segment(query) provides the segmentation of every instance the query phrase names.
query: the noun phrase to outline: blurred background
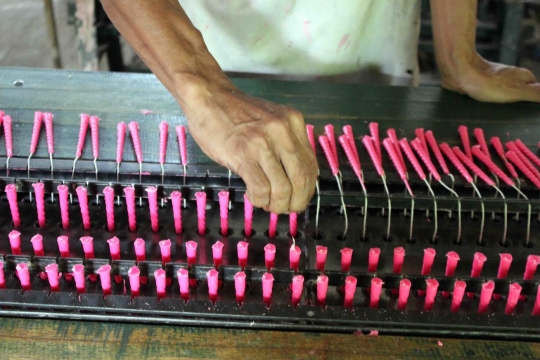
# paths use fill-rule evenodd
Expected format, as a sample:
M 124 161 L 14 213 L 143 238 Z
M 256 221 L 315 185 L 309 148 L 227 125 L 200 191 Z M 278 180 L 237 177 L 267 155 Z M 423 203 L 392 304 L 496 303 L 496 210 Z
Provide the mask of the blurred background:
M 118 33 L 105 14 L 99 0 L 0 0 L 0 66 L 55 68 L 87 70 L 148 72 L 148 69 Z M 540 79 L 540 0 L 479 0 L 478 15 L 477 49 L 487 59 L 513 65 L 519 65 L 531 69 Z M 438 85 L 439 81 L 433 51 L 431 31 L 429 0 L 422 0 L 422 18 L 419 51 L 418 55 L 421 72 L 421 86 Z

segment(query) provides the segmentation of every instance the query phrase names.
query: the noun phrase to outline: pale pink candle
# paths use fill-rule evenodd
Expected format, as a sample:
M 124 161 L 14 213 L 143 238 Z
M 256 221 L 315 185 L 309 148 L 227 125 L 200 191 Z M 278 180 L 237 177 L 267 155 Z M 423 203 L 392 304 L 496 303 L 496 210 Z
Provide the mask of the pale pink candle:
M 424 254 L 422 266 L 421 275 L 426 276 L 430 274 L 436 253 L 435 249 L 431 248 L 428 248 L 424 249 Z
M 69 244 L 69 240 L 67 236 L 58 236 L 57 238 L 57 242 L 61 258 L 62 257 L 69 257 L 70 255 Z
M 182 232 L 182 218 L 181 205 L 182 197 L 181 192 L 177 191 L 173 191 L 170 196 L 172 204 L 175 233 L 177 234 L 181 234 Z
M 50 287 L 50 290 L 53 292 L 59 291 L 59 276 L 58 265 L 54 263 L 50 264 L 48 264 L 45 268 L 45 272 L 46 272 Z
M 497 277 L 500 279 L 502 279 L 506 278 L 510 268 L 513 258 L 511 254 L 505 253 L 501 253 L 503 254 L 499 254 L 500 258 L 500 263 L 499 265 Z
M 532 280 L 535 274 L 537 268 L 540 263 L 540 256 L 536 255 L 529 255 L 527 258 L 526 267 L 525 272 L 523 278 L 525 280 Z
M 214 302 L 217 300 L 218 292 L 218 279 L 219 273 L 216 269 L 212 269 L 207 272 L 207 276 L 208 290 L 210 300 Z
M 237 245 L 237 247 L 238 265 L 242 268 L 242 271 L 246 265 L 247 267 L 248 255 L 248 248 L 249 244 L 247 242 L 243 241 L 239 241 Z
M 291 247 L 289 252 L 290 268 L 296 271 L 298 271 L 299 264 L 300 260 L 301 252 L 301 248 L 293 244 Z
M 35 256 L 44 256 L 43 242 L 43 238 L 41 235 L 37 234 L 31 238 L 31 242 L 32 244 Z
M 120 241 L 117 237 L 113 237 L 113 238 L 107 240 L 108 245 L 109 243 L 109 248 L 112 261 L 113 260 L 120 260 Z
M 293 212 L 289 214 L 289 232 L 292 237 L 297 237 L 297 229 L 298 225 L 297 218 L 298 214 Z
M 400 282 L 399 288 L 398 301 L 398 308 L 399 310 L 403 310 L 406 308 L 408 300 L 410 293 L 411 284 L 410 280 L 406 279 L 402 279 Z
M 185 243 L 188 263 L 189 267 L 190 266 L 196 263 L 197 253 L 197 244 L 195 241 L 191 240 Z
M 276 248 L 274 244 L 268 244 L 264 246 L 265 258 L 265 265 L 269 271 L 274 265 Z
M 93 238 L 88 236 L 87 236 L 79 238 L 81 243 L 82 243 L 83 249 L 85 256 L 86 259 L 93 259 L 94 257 L 94 251 Z
M 166 274 L 165 270 L 161 269 L 157 269 L 159 270 L 154 271 L 154 277 L 156 286 L 156 290 L 158 298 L 159 299 L 164 298 L 166 295 Z
M 139 238 L 137 238 L 134 242 L 134 247 L 136 256 L 136 260 L 137 262 L 144 261 L 146 260 L 145 253 L 145 242 L 143 239 Z
M 140 271 L 138 267 L 134 266 L 128 270 L 128 274 L 131 293 L 132 297 L 139 296 L 140 292 Z
M 40 182 L 32 184 L 32 185 L 34 189 L 36 206 L 37 211 L 38 223 L 39 227 L 42 228 L 46 225 L 46 218 L 44 194 L 44 184 Z
M 302 275 L 297 275 L 292 278 L 292 284 L 291 288 L 292 292 L 292 304 L 295 308 L 300 302 L 303 290 L 304 278 Z
M 212 246 L 212 251 L 214 264 L 215 268 L 217 268 L 222 264 L 223 250 L 224 245 L 221 241 L 216 241 Z
M 251 237 L 252 233 L 252 228 L 253 210 L 253 206 L 249 200 L 247 194 L 244 194 L 244 219 L 245 217 L 244 226 L 244 232 L 246 237 Z
M 85 292 L 85 281 L 86 283 L 85 276 L 85 270 L 83 265 L 81 264 L 78 264 L 74 265 L 72 270 L 77 290 L 79 294 Z
M 269 307 L 272 299 L 272 295 L 274 278 L 272 274 L 270 273 L 264 273 L 262 277 L 263 302 Z
M 369 250 L 368 261 L 368 272 L 376 272 L 379 260 L 380 254 L 380 248 L 372 248 Z
M 21 223 L 20 220 L 20 216 L 18 208 L 17 193 L 17 189 L 15 185 L 13 184 L 8 184 L 5 188 L 6 195 L 8 200 L 12 217 L 13 225 L 15 228 L 20 227 Z
M 4 266 L 4 262 L 0 262 L 0 288 L 4 288 L 6 287 L 5 283 Z
M 16 265 L 16 267 L 17 275 L 21 284 L 22 289 L 25 290 L 29 290 L 31 289 L 30 276 L 28 265 L 25 263 L 20 263 Z
M 328 278 L 326 275 L 322 274 L 318 276 L 317 281 L 317 300 L 319 305 L 324 308 L 326 305 L 326 300 L 328 289 Z
M 115 227 L 114 204 L 114 190 L 112 187 L 108 186 L 103 189 L 103 195 L 104 195 L 106 211 L 107 227 L 109 231 L 114 231 Z
M 464 295 L 466 286 L 465 282 L 460 280 L 456 280 L 454 284 L 453 294 L 451 307 L 451 311 L 456 313 L 459 309 L 461 305 Z
M 182 268 L 177 271 L 177 275 L 181 297 L 186 301 L 189 299 L 189 273 L 187 269 Z
M 102 266 L 97 269 L 97 274 L 99 275 L 102 289 L 103 293 L 105 296 L 111 294 L 111 266 L 107 264 Z
M 270 213 L 270 218 L 269 225 L 268 236 L 273 239 L 276 235 L 277 234 L 277 230 L 278 214 L 272 213 Z
M 319 271 L 324 271 L 327 257 L 327 254 L 328 250 L 326 246 L 321 246 L 317 245 L 316 248 L 316 269 Z
M 220 211 L 220 215 L 221 235 L 224 236 L 228 236 L 228 216 L 229 208 L 228 210 L 229 204 L 229 192 L 227 191 L 220 191 L 218 194 Z
M 236 301 L 240 304 L 242 304 L 244 300 L 245 295 L 246 281 L 246 275 L 242 270 L 241 272 L 237 272 L 234 277 L 235 285 L 236 297 Z
M 373 308 L 378 308 L 379 302 L 381 296 L 382 290 L 382 285 L 385 283 L 379 278 L 374 278 L 371 280 L 370 299 L 370 307 Z
M 351 267 L 352 257 L 353 253 L 353 249 L 349 248 L 344 248 L 340 250 L 341 254 L 341 268 L 343 272 L 349 272 Z
M 405 249 L 402 247 L 397 247 L 394 249 L 393 266 L 393 273 L 396 274 L 401 274 L 404 261 L 405 253 Z
M 522 288 L 518 283 L 512 283 L 509 287 L 509 292 L 505 309 L 505 314 L 508 315 L 512 314 L 514 311 L 520 296 Z
M 137 228 L 136 219 L 135 196 L 135 191 L 134 187 L 130 186 L 129 186 L 123 189 L 125 197 L 128 219 L 129 229 L 131 232 L 135 232 Z
M 167 240 L 163 240 L 159 241 L 159 245 L 161 253 L 162 263 L 164 265 L 171 262 L 171 240 L 169 239 L 165 239 Z
M 88 201 L 87 190 L 85 187 L 79 186 L 76 190 L 79 202 L 83 225 L 84 230 L 90 230 L 90 217 L 88 205 Z
M 195 194 L 197 207 L 198 227 L 198 234 L 200 235 L 204 235 L 206 231 L 206 224 L 205 220 L 206 216 L 206 193 L 204 192 L 196 192 Z
M 151 186 L 145 189 L 146 193 L 147 191 L 150 218 L 152 231 L 155 232 L 159 232 L 158 209 L 157 188 Z
M 352 307 L 355 293 L 357 284 L 357 280 L 355 277 L 351 276 L 347 276 L 345 280 L 344 299 L 344 307 Z
M 479 313 L 483 313 L 486 312 L 492 297 L 495 286 L 494 282 L 490 280 L 490 281 L 487 282 L 482 284 L 482 291 L 481 291 L 479 304 L 478 311 Z
M 21 255 L 20 238 L 21 233 L 16 230 L 12 230 L 8 235 L 13 256 L 14 255 Z
M 429 311 L 433 309 L 434 302 L 439 284 L 437 280 L 433 279 L 430 279 L 426 280 L 426 294 L 425 298 L 424 309 L 425 311 Z
M 62 226 L 63 229 L 68 229 L 70 225 L 69 212 L 69 190 L 68 186 L 62 184 L 57 187 L 58 192 L 60 209 Z

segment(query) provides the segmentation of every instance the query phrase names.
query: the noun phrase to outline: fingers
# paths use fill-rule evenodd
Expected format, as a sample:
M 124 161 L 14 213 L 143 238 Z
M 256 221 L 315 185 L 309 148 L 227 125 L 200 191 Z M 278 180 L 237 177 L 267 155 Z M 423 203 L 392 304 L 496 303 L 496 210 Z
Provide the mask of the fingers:
M 247 161 L 238 167 L 238 175 L 242 177 L 246 185 L 248 197 L 253 205 L 253 206 L 261 208 L 267 207 L 270 203 L 270 193 L 271 189 L 269 180 L 257 162 L 253 161 Z
M 523 86 L 520 92 L 521 94 L 521 99 L 517 101 L 520 101 L 540 102 L 540 83 L 534 83 L 530 84 L 527 84 Z
M 292 191 L 293 189 L 289 178 L 276 154 L 273 149 L 260 151 L 259 161 L 259 165 L 268 180 L 270 187 L 269 203 L 264 209 L 277 214 L 289 212 L 290 203 Z
M 514 70 L 516 77 L 517 78 L 522 81 L 528 84 L 537 82 L 537 80 L 535 76 L 530 70 L 523 68 L 515 68 Z

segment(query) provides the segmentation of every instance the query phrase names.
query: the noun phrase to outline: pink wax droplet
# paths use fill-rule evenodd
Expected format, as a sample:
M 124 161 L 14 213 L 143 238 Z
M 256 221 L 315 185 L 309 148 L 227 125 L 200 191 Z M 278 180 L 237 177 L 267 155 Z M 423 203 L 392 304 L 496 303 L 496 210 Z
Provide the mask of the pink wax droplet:
M 137 228 L 136 221 L 135 198 L 135 191 L 134 187 L 130 186 L 128 186 L 123 189 L 125 196 L 126 205 L 127 209 L 128 217 L 129 228 L 131 232 L 135 232 Z
M 218 268 L 222 263 L 223 254 L 223 250 L 224 244 L 220 241 L 216 241 L 212 246 L 213 259 L 215 268 Z
M 157 269 L 159 270 L 154 271 L 154 277 L 156 286 L 156 290 L 158 299 L 160 299 L 165 298 L 166 294 L 166 274 L 165 270 L 161 269 Z
M 78 199 L 82 217 L 83 227 L 86 231 L 90 230 L 91 225 L 90 222 L 90 215 L 89 211 L 88 202 L 87 189 L 84 187 L 80 186 L 76 188 L 76 191 Z
M 17 195 L 17 190 L 15 185 L 13 184 L 8 184 L 5 188 L 6 195 L 9 203 L 12 219 L 14 227 L 20 227 L 21 223 L 20 220 L 20 216 L 18 208 Z
M 80 120 L 80 125 L 78 137 L 78 141 L 76 151 L 76 158 L 80 158 L 82 155 L 83 150 L 86 136 L 88 127 L 90 122 L 90 116 L 87 114 L 81 114 L 80 116 L 81 122 Z
M 293 244 L 291 247 L 289 252 L 290 268 L 294 270 L 294 271 L 298 271 L 299 264 L 300 260 L 301 252 L 301 248 Z
M 13 230 L 8 235 L 13 256 L 14 255 L 20 255 L 21 253 L 20 240 L 20 235 L 21 235 L 19 231 Z
M 219 278 L 218 280 L 219 273 L 216 269 L 212 269 L 207 272 L 207 276 L 208 290 L 210 300 L 214 302 L 217 301 L 218 292 L 218 288 Z
M 347 276 L 345 280 L 344 299 L 344 307 L 352 307 L 355 293 L 357 284 L 357 279 L 353 276 Z
M 270 270 L 274 265 L 276 249 L 276 246 L 273 244 L 268 244 L 264 246 L 265 258 L 265 264 L 266 268 L 270 271 Z
M 295 308 L 300 302 L 303 290 L 304 281 L 304 277 L 301 275 L 297 275 L 292 278 L 292 284 L 291 288 L 292 292 L 292 304 Z
M 43 242 L 43 238 L 40 234 L 33 236 L 31 239 L 31 241 L 35 255 L 36 256 L 44 256 Z
M 0 288 L 4 288 L 6 287 L 5 283 L 4 266 L 4 262 L 0 262 Z
M 333 154 L 332 148 L 326 135 L 321 135 L 318 139 L 330 167 L 333 176 L 336 176 L 338 174 L 339 170 L 338 164 Z
M 127 131 L 127 127 L 125 123 L 121 122 L 117 124 L 117 140 L 116 159 L 116 163 L 119 164 L 122 162 L 123 153 L 124 149 L 125 137 Z
M 513 258 L 511 254 L 505 253 L 501 253 L 503 254 L 499 254 L 500 258 L 500 263 L 499 265 L 497 277 L 500 279 L 502 279 L 506 278 L 510 268 L 512 261 Z
M 297 224 L 297 220 L 298 214 L 293 212 L 289 214 L 289 232 L 292 237 L 297 237 L 297 229 L 298 225 Z
M 38 143 L 41 127 L 43 120 L 43 113 L 38 111 L 36 111 L 34 115 L 34 121 L 31 139 L 30 148 L 30 154 L 32 155 L 35 153 Z
M 48 264 L 45 268 L 45 272 L 46 272 L 50 287 L 50 290 L 53 292 L 59 291 L 59 276 L 58 265 L 54 263 L 50 264 Z
M 182 232 L 182 220 L 181 205 L 182 197 L 181 192 L 177 191 L 173 191 L 170 196 L 172 204 L 174 222 L 175 232 L 177 234 L 181 234 Z
M 142 163 L 143 158 L 142 157 L 142 149 L 140 141 L 139 130 L 139 126 L 137 122 L 132 121 L 128 125 L 129 130 L 131 135 L 133 145 L 135 154 L 136 156 L 136 160 L 139 164 Z
M 317 245 L 316 248 L 316 268 L 318 271 L 322 271 L 324 272 L 327 255 L 328 250 L 326 246 L 321 246 Z
M 239 265 L 242 269 L 242 271 L 246 265 L 247 267 L 248 253 L 248 248 L 249 244 L 247 242 L 243 241 L 239 241 L 237 245 L 237 249 L 238 263 Z
M 163 121 L 159 124 L 159 131 L 160 135 L 159 144 L 159 160 L 160 164 L 165 164 L 167 146 L 168 138 L 168 132 L 169 126 L 167 122 Z
M 522 288 L 518 283 L 512 283 L 509 287 L 509 292 L 505 309 L 505 314 L 508 315 L 512 314 L 514 311 L 518 301 L 519 300 Z
M 25 290 L 31 290 L 30 278 L 29 267 L 28 269 L 28 264 L 24 263 L 20 263 L 16 265 L 16 267 L 17 275 L 21 284 L 22 289 Z
M 340 250 L 341 254 L 341 270 L 344 272 L 349 272 L 351 267 L 352 257 L 353 253 L 353 249 L 349 248 L 344 248 Z
M 272 299 L 272 295 L 274 279 L 273 275 L 270 273 L 266 273 L 262 275 L 262 285 L 263 297 L 263 301 L 269 308 Z
M 487 311 L 488 306 L 491 300 L 495 286 L 495 284 L 492 280 L 482 284 L 482 290 L 480 296 L 480 300 L 478 310 L 479 313 L 483 313 Z
M 181 125 L 179 125 L 175 127 L 175 128 L 177 135 L 180 152 L 181 162 L 182 160 L 182 165 L 185 166 L 188 164 L 187 154 L 186 135 L 186 130 L 185 126 Z
M 459 309 L 461 305 L 464 296 L 466 285 L 465 281 L 457 280 L 454 283 L 454 287 L 451 306 L 451 311 L 456 313 Z
M 368 272 L 376 272 L 379 260 L 380 254 L 380 248 L 372 248 L 369 250 L 368 263 Z
M 306 124 L 306 130 L 308 138 L 309 141 L 313 151 L 316 155 L 316 148 L 314 132 L 314 126 L 310 124 Z
M 373 308 L 378 308 L 380 298 L 382 291 L 382 285 L 385 283 L 379 278 L 374 278 L 371 280 L 370 301 L 370 307 Z
M 177 271 L 177 275 L 181 297 L 186 301 L 189 299 L 189 273 L 187 269 L 182 268 Z
M 43 114 L 44 121 L 45 123 L 46 137 L 48 149 L 48 153 L 50 154 L 54 154 L 54 138 L 53 123 L 53 119 L 54 115 L 48 112 Z
M 136 256 L 136 260 L 137 262 L 144 261 L 146 260 L 145 251 L 146 251 L 145 246 L 145 242 L 142 238 L 137 238 L 134 242 L 134 247 Z
M 62 228 L 66 230 L 68 229 L 70 225 L 69 212 L 69 199 L 68 201 L 69 194 L 69 190 L 68 186 L 64 185 L 59 185 L 57 188 L 58 191 L 60 208 L 61 216 Z
M 188 262 L 189 267 L 190 266 L 196 263 L 197 253 L 197 244 L 195 241 L 191 240 L 185 243 L 185 244 Z
M 393 268 L 393 273 L 396 274 L 401 274 L 405 255 L 405 249 L 402 247 L 397 247 L 394 249 Z
M 329 281 L 327 276 L 323 274 L 322 274 L 318 276 L 316 284 L 317 288 L 317 300 L 319 305 L 324 308 L 326 305 L 326 300 L 328 289 L 328 281 Z
M 69 257 L 70 255 L 69 245 L 69 241 L 67 236 L 58 236 L 57 238 L 57 242 L 61 258 L 62 257 Z
M 159 241 L 159 245 L 161 253 L 162 263 L 164 265 L 171 262 L 171 243 L 170 239 L 165 239 L 167 240 L 163 240 Z
M 369 129 L 374 145 L 379 161 L 382 161 L 382 155 L 380 143 L 379 131 L 379 127 L 378 123 L 372 121 L 369 125 Z
M 228 236 L 228 216 L 229 208 L 228 210 L 229 204 L 229 192 L 227 191 L 220 191 L 218 194 L 220 210 L 220 215 L 221 235 L 224 236 Z
M 139 296 L 140 292 L 140 271 L 135 265 L 128 270 L 128 274 L 131 292 L 132 297 Z
M 81 264 L 78 264 L 74 265 L 72 270 L 75 282 L 76 287 L 79 294 L 85 292 L 85 281 L 86 283 L 85 275 L 84 270 L 85 272 L 84 266 Z
M 406 279 L 402 279 L 400 282 L 399 288 L 398 303 L 398 309 L 403 311 L 406 307 L 410 293 L 411 284 L 410 280 Z
M 104 265 L 100 267 L 99 267 L 97 271 L 98 276 L 99 274 L 102 289 L 103 293 L 105 296 L 111 294 L 111 266 L 109 265 Z
M 39 227 L 41 228 L 45 227 L 46 223 L 45 203 L 44 196 L 45 198 L 44 188 L 44 184 L 40 182 L 36 183 L 33 183 L 32 185 L 34 189 L 36 206 L 37 211 L 38 223 Z
M 108 186 L 103 189 L 103 193 L 105 201 L 106 211 L 107 227 L 108 231 L 114 231 L 115 227 L 114 204 L 114 190 L 112 187 Z
M 427 279 L 426 282 L 426 293 L 425 297 L 424 310 L 428 311 L 432 310 L 437 291 L 439 284 L 437 280 L 433 279 Z
M 195 194 L 197 207 L 198 227 L 198 234 L 202 236 L 203 235 L 205 234 L 206 230 L 206 221 L 205 223 L 206 215 L 206 193 L 204 192 L 196 192 Z
M 158 207 L 157 190 L 155 187 L 151 186 L 145 189 L 146 193 L 147 191 L 148 198 L 149 210 L 150 214 L 151 226 L 153 232 L 158 232 L 159 230 L 158 211 Z
M 82 244 L 86 259 L 93 259 L 94 257 L 94 251 L 93 238 L 88 236 L 84 236 L 86 237 L 81 237 L 80 240 Z
M 112 261 L 113 260 L 120 260 L 120 241 L 117 237 L 113 237 L 113 238 L 107 240 L 108 245 L 109 243 L 109 248 Z
M 6 156 L 9 158 L 13 157 L 13 148 L 12 127 L 12 119 L 10 116 L 6 116 L 2 118 L 2 121 L 4 129 L 5 144 L 6 150 Z
M 234 277 L 235 285 L 236 297 L 236 301 L 240 304 L 242 304 L 244 300 L 245 295 L 246 281 L 246 275 L 242 270 L 241 272 L 237 272 Z
M 251 237 L 252 233 L 253 208 L 253 206 L 249 200 L 247 194 L 244 194 L 244 211 L 245 223 L 244 232 L 246 237 Z
M 339 166 L 338 162 L 337 149 L 337 144 L 336 144 L 334 128 L 332 124 L 327 124 L 324 128 L 326 137 L 327 137 L 330 146 L 331 152 L 335 162 Z
M 270 219 L 269 224 L 268 237 L 272 239 L 275 238 L 277 231 L 278 214 L 272 213 L 270 213 Z
M 525 272 L 523 278 L 525 280 L 533 280 L 533 278 L 535 274 L 537 268 L 540 263 L 540 256 L 536 255 L 528 255 L 527 260 Z

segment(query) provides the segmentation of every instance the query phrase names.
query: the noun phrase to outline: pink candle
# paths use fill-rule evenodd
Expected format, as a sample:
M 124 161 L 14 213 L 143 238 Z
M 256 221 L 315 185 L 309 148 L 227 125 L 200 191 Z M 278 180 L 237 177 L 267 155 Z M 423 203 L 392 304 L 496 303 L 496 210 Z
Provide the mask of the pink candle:
M 252 227 L 253 211 L 253 207 L 251 203 L 248 198 L 247 194 L 244 194 L 243 199 L 244 197 L 244 210 L 245 224 L 244 233 L 246 237 L 251 237 L 252 233 Z
M 451 310 L 452 312 L 456 312 L 459 310 L 464 294 L 466 286 L 465 282 L 460 280 L 456 280 L 454 284 L 453 296 L 452 299 Z
M 502 279 L 506 278 L 510 268 L 513 259 L 511 254 L 503 253 L 501 254 L 500 255 L 500 263 L 499 265 L 497 277 L 500 279 Z
M 136 257 L 136 261 L 139 262 L 141 261 L 145 261 L 145 241 L 142 239 L 141 238 L 137 238 L 134 242 L 134 246 Z
M 146 193 L 147 191 L 149 210 L 150 215 L 151 227 L 153 232 L 158 232 L 159 230 L 158 209 L 157 188 L 151 186 L 145 189 Z
M 376 272 L 380 255 L 380 248 L 372 248 L 369 250 L 368 263 L 368 272 Z
M 401 274 L 405 255 L 405 249 L 402 247 L 397 247 L 394 249 L 393 268 L 393 273 L 396 274 Z
M 205 220 L 206 210 L 206 193 L 204 192 L 196 192 L 195 194 L 197 207 L 198 227 L 198 234 L 202 236 L 203 235 L 205 234 L 206 230 L 206 224 Z
M 437 280 L 433 279 L 427 279 L 426 282 L 426 294 L 425 299 L 424 310 L 428 311 L 432 310 L 437 291 L 439 284 Z
M 42 228 L 46 225 L 46 216 L 44 198 L 44 184 L 40 182 L 32 184 L 32 185 L 34 189 L 36 206 L 37 211 L 38 223 L 39 227 Z
M 242 271 L 246 265 L 247 267 L 248 253 L 248 248 L 249 244 L 248 243 L 244 241 L 240 241 L 237 245 L 237 249 L 238 263 L 239 265 L 242 269 Z
M 303 290 L 304 278 L 302 275 L 297 275 L 292 278 L 292 284 L 291 288 L 292 292 L 292 304 L 295 308 L 300 302 Z
M 10 184 L 6 185 L 5 190 L 9 204 L 12 217 L 13 225 L 15 228 L 20 227 L 21 223 L 20 222 L 20 216 L 18 208 L 17 195 L 17 189 L 15 185 L 13 184 Z
M 340 250 L 341 254 L 341 268 L 343 272 L 349 272 L 351 267 L 352 257 L 353 253 L 353 249 L 349 248 L 344 248 Z
M 293 244 L 291 247 L 289 252 L 290 268 L 296 271 L 298 271 L 299 264 L 300 260 L 301 252 L 301 248 Z
M 6 287 L 5 284 L 4 267 L 4 262 L 0 262 L 0 288 L 4 288 Z
M 12 230 L 8 235 L 13 256 L 14 255 L 19 255 L 21 254 L 20 241 L 20 237 L 21 233 L 16 230 Z
M 45 268 L 45 269 L 50 286 L 50 290 L 53 292 L 59 291 L 59 278 L 58 265 L 54 263 L 50 264 L 48 264 Z
M 69 194 L 69 190 L 68 186 L 64 185 L 59 185 L 57 188 L 58 192 L 60 208 L 61 216 L 62 228 L 64 229 L 68 229 L 70 225 L 69 214 L 69 199 L 68 201 Z
M 128 274 L 131 293 L 132 297 L 139 296 L 140 292 L 140 271 L 135 265 L 128 270 Z
M 318 271 L 322 271 L 324 272 L 327 255 L 328 250 L 326 246 L 321 246 L 317 245 L 316 248 L 316 268 Z
M 398 309 L 403 311 L 406 307 L 410 293 L 411 284 L 410 280 L 406 279 L 402 279 L 400 282 L 398 300 Z
M 535 274 L 537 267 L 540 262 L 540 256 L 536 255 L 528 255 L 527 260 L 526 267 L 523 279 L 526 280 L 532 280 Z
M 35 255 L 36 256 L 44 256 L 43 242 L 43 238 L 40 234 L 33 236 L 31 239 L 31 241 Z
M 426 276 L 430 274 L 436 253 L 435 249 L 431 248 L 428 248 L 424 249 L 424 254 L 422 266 L 421 275 Z
M 269 271 L 274 265 L 276 248 L 274 244 L 268 244 L 264 246 L 265 258 L 265 265 Z
M 81 243 L 82 243 L 84 254 L 85 252 L 85 258 L 88 259 L 93 259 L 94 257 L 94 251 L 93 238 L 88 236 L 87 236 L 79 238 Z
M 74 265 L 72 270 L 77 290 L 79 294 L 85 292 L 85 270 L 83 265 L 81 264 L 77 264 L 75 265 Z
M 460 260 L 459 256 L 456 252 L 452 251 L 451 251 L 446 254 L 447 258 L 447 260 L 445 272 L 445 276 L 455 276 L 455 271 L 457 267 L 458 261 Z M 449 292 L 443 290 L 442 295 L 444 297 L 449 297 Z
M 115 226 L 114 207 L 114 190 L 112 187 L 108 186 L 106 187 L 105 187 L 103 191 L 105 202 L 106 209 L 107 227 L 108 231 L 114 231 Z
M 227 191 L 220 191 L 218 194 L 220 210 L 220 215 L 221 235 L 224 236 L 228 236 L 228 222 L 229 192 Z
M 298 228 L 297 221 L 297 216 L 298 214 L 293 212 L 289 214 L 289 232 L 292 237 L 297 237 L 297 226 Z
M 215 268 L 217 268 L 222 264 L 223 250 L 224 245 L 222 242 L 218 241 L 212 245 L 212 247 L 213 259 Z
M 211 269 L 211 270 L 207 272 L 207 276 L 208 290 L 210 300 L 214 302 L 217 300 L 218 290 L 218 279 L 219 273 L 215 269 Z
M 480 300 L 478 310 L 479 313 L 483 313 L 487 311 L 488 306 L 491 300 L 495 285 L 496 284 L 492 281 L 488 281 L 488 282 L 482 284 L 482 290 L 480 296 Z
M 129 229 L 131 232 L 135 232 L 137 228 L 136 221 L 135 197 L 135 191 L 134 187 L 130 186 L 123 188 L 123 190 L 125 195 L 125 199 L 126 203 L 128 217 Z
M 177 271 L 177 275 L 180 291 L 181 296 L 186 302 L 189 298 L 189 274 L 187 269 L 182 268 Z
M 172 204 L 174 222 L 175 232 L 177 234 L 181 234 L 182 232 L 182 217 L 181 206 L 182 196 L 180 192 L 178 191 L 173 191 L 170 196 Z
M 69 245 L 69 241 L 67 236 L 58 236 L 57 241 L 58 246 L 61 258 L 62 257 L 69 257 L 70 255 Z
M 277 230 L 278 215 L 274 213 L 270 213 L 270 220 L 269 225 L 268 236 L 273 239 L 276 236 Z
M 385 283 L 379 278 L 372 278 L 371 282 L 370 299 L 370 307 L 373 308 L 378 308 L 380 298 L 382 291 L 382 285 Z
M 534 306 L 533 310 L 532 315 L 540 315 L 540 284 L 537 289 L 537 292 Z
M 161 253 L 162 263 L 164 265 L 170 262 L 171 262 L 171 243 L 170 239 L 165 239 L 167 240 L 163 240 L 159 241 L 159 245 Z
M 264 273 L 262 277 L 263 300 L 263 301 L 269 308 L 272 299 L 272 295 L 274 278 L 272 274 L 270 273 Z
M 482 269 L 487 258 L 485 255 L 479 252 L 475 252 L 473 262 L 471 273 L 471 277 L 479 277 L 481 274 Z
M 328 278 L 326 275 L 322 274 L 318 276 L 317 281 L 317 300 L 319 305 L 324 308 L 326 305 L 326 300 L 328 288 Z
M 159 299 L 163 299 L 166 295 L 166 274 L 165 270 L 161 269 L 157 269 L 159 270 L 154 271 L 154 277 L 156 286 L 156 290 L 158 298 Z
M 99 274 L 100 278 L 101 285 L 103 293 L 105 296 L 111 294 L 111 276 L 110 274 L 111 270 L 111 266 L 109 265 L 104 265 L 100 267 L 99 267 L 97 271 L 97 274 Z
M 347 276 L 345 280 L 345 284 L 344 303 L 344 307 L 352 307 L 357 284 L 357 279 L 353 276 Z
M 112 261 L 113 260 L 120 260 L 120 242 L 118 238 L 114 237 L 106 241 L 109 245 L 109 248 Z
M 520 296 L 522 288 L 518 283 L 512 283 L 509 287 L 509 292 L 507 300 L 507 302 L 505 310 L 505 314 L 508 315 L 512 314 L 514 311 Z
M 83 227 L 86 231 L 90 230 L 90 218 L 88 204 L 87 189 L 84 187 L 80 186 L 76 188 L 77 197 L 78 195 L 79 204 L 81 212 Z
M 197 254 L 196 249 L 197 251 L 197 244 L 195 241 L 191 240 L 185 243 L 188 262 L 189 267 L 190 266 L 196 263 Z
M 234 277 L 235 285 L 236 297 L 236 301 L 240 304 L 242 304 L 244 300 L 246 284 L 246 275 L 242 270 L 241 272 L 237 272 Z
M 25 263 L 20 263 L 16 265 L 16 267 L 17 275 L 21 284 L 22 289 L 25 290 L 31 290 L 30 276 L 29 271 L 28 265 Z

